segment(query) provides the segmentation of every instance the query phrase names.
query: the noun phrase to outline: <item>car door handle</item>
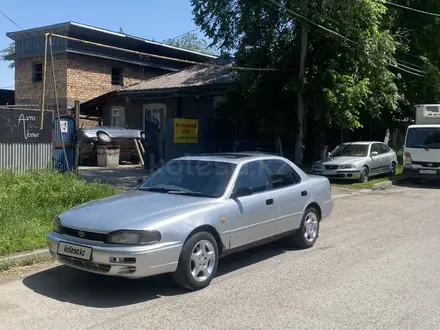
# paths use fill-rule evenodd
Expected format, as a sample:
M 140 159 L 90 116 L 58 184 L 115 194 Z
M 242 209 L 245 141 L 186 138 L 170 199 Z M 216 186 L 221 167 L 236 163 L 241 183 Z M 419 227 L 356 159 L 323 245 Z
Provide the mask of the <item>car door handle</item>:
M 266 205 L 273 205 L 274 204 L 274 200 L 272 199 L 267 199 L 266 201 Z
M 306 191 L 302 191 L 301 193 L 301 197 L 302 195 L 303 197 L 308 195 L 308 192 Z

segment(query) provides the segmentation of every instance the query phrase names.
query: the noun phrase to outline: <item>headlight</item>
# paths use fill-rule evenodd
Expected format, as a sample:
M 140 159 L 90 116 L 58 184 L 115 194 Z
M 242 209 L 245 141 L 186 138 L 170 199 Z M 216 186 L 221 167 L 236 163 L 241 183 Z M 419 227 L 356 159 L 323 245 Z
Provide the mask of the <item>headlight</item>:
M 61 234 L 63 230 L 62 226 L 61 221 L 57 216 L 53 221 L 52 228 L 53 231 L 57 233 Z
M 107 242 L 112 244 L 133 245 L 144 245 L 157 243 L 161 240 L 161 236 L 160 232 L 156 231 L 145 231 L 125 230 L 116 231 L 112 232 L 107 235 Z
M 314 168 L 317 169 L 321 169 L 322 168 L 322 164 L 320 163 L 316 163 L 315 165 L 314 163 Z
M 345 165 L 341 165 L 342 170 L 343 169 L 348 169 L 357 167 L 354 165 L 356 164 L 343 164 Z

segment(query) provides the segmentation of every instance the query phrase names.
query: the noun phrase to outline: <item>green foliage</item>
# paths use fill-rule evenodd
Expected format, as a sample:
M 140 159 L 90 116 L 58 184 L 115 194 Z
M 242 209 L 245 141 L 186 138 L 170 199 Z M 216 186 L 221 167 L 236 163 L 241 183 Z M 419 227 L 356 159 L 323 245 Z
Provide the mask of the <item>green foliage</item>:
M 179 38 L 176 38 L 164 40 L 164 44 L 165 43 L 169 45 L 194 51 L 210 55 L 214 55 L 214 50 L 210 48 L 206 40 L 200 38 L 194 33 L 189 33 Z
M 14 68 L 15 66 L 15 65 L 14 61 L 8 60 L 5 57 L 15 54 L 15 44 L 14 42 L 9 45 L 9 46 L 5 48 L 0 50 L 0 60 L 3 61 L 10 62 L 8 66 L 10 68 Z
M 393 62 L 397 44 L 392 35 L 382 24 L 387 8 L 378 0 L 310 0 L 307 10 L 303 9 L 304 1 L 296 0 L 274 0 L 279 4 L 295 12 L 299 12 L 310 20 L 335 32 L 330 33 L 318 28 L 314 25 L 308 24 L 308 45 L 304 80 L 298 80 L 299 59 L 301 40 L 301 31 L 304 21 L 287 11 L 277 9 L 270 1 L 242 1 L 192 0 L 195 21 L 203 31 L 223 53 L 233 53 L 239 65 L 260 68 L 278 68 L 280 72 L 239 72 L 240 92 L 246 101 L 242 107 L 254 121 L 253 125 L 263 125 L 275 133 L 293 137 L 295 132 L 297 95 L 300 90 L 304 94 L 305 114 L 312 121 L 341 128 L 357 128 L 363 126 L 359 119 L 364 115 L 380 118 L 386 114 L 394 112 L 398 103 L 398 91 L 395 81 L 396 74 L 391 71 L 389 64 Z M 338 37 L 334 33 L 339 33 L 347 38 Z
M 97 183 L 88 183 L 77 179 L 74 175 L 62 174 L 50 171 L 42 172 L 31 172 L 24 174 L 16 174 L 6 171 L 0 171 L 0 255 L 43 247 L 45 246 L 47 232 L 51 229 L 51 225 L 55 216 L 72 207 L 92 200 L 106 197 L 115 194 L 116 190 L 110 186 Z

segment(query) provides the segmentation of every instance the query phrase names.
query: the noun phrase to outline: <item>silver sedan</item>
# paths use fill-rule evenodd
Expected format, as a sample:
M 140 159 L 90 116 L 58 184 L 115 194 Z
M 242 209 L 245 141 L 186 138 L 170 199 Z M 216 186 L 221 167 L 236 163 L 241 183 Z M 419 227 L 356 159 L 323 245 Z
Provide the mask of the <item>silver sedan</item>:
M 318 162 L 314 166 L 314 174 L 321 175 L 331 178 L 354 180 L 365 182 L 371 177 L 377 176 L 383 174 L 395 175 L 398 159 L 396 153 L 385 144 L 381 142 L 351 142 L 341 144 L 324 159 Z
M 176 282 L 187 289 L 195 290 L 207 287 L 215 275 L 220 257 L 250 246 L 287 236 L 300 248 L 311 248 L 318 237 L 320 221 L 330 215 L 333 209 L 330 184 L 327 178 L 308 175 L 287 159 L 278 156 L 232 153 L 183 157 L 170 161 L 133 190 L 108 198 L 87 203 L 64 212 L 54 220 L 53 230 L 48 233 L 47 242 L 51 255 L 66 265 L 95 273 L 132 278 L 138 278 L 171 272 Z

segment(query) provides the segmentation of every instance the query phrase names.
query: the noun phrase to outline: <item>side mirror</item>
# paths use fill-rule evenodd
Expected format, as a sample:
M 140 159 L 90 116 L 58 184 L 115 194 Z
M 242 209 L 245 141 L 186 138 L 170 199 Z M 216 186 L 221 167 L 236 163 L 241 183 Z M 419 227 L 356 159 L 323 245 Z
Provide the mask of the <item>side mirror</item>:
M 137 186 L 141 185 L 145 180 L 146 179 L 141 178 L 137 178 L 136 182 Z
M 242 197 L 246 196 L 249 196 L 253 194 L 253 191 L 251 187 L 239 187 L 236 192 L 231 196 L 234 198 Z
M 373 156 L 377 156 L 378 154 L 378 152 L 374 151 L 372 152 L 371 152 L 370 156 L 373 157 Z

